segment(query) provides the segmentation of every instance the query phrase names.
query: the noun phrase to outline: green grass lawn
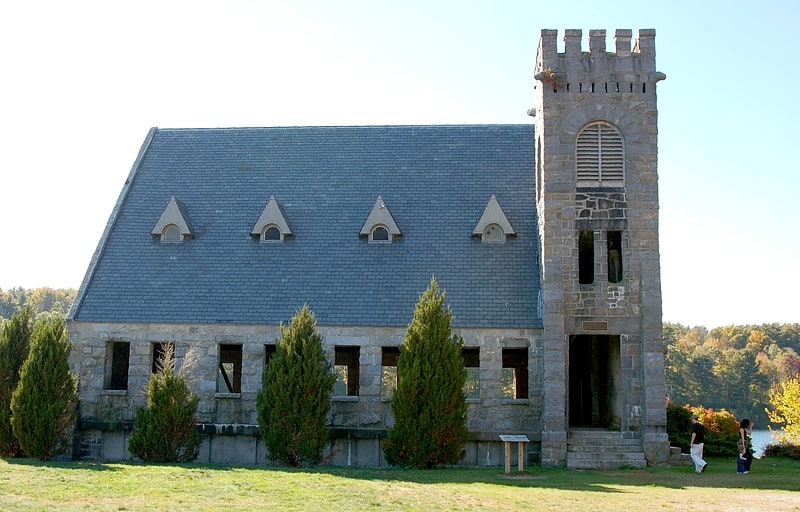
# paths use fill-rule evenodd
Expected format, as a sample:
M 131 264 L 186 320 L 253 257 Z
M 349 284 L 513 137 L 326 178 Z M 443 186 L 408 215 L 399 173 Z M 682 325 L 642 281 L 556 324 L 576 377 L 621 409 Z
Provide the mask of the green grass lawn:
M 754 461 L 751 475 L 737 475 L 733 458 L 710 458 L 707 472 L 695 474 L 692 467 L 652 468 L 644 470 L 580 471 L 532 467 L 523 474 L 503 475 L 503 468 L 411 470 L 403 469 L 250 467 L 198 464 L 171 465 L 123 463 L 41 462 L 28 459 L 0 460 L 0 510 L 222 510 L 227 512 L 241 510 L 318 510 L 323 511 L 392 510 L 481 510 L 528 510 L 611 511 L 666 510 L 721 511 L 800 510 L 800 462 L 782 458 L 765 458 Z

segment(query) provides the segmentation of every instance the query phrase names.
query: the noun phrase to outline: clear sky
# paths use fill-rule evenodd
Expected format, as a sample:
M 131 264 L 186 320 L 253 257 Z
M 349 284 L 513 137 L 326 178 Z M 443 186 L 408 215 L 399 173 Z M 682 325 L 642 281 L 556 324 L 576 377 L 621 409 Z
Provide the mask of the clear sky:
M 658 84 L 663 320 L 710 327 L 734 324 L 800 321 L 798 310 L 800 236 L 793 232 L 800 178 L 794 123 L 800 119 L 800 72 L 797 33 L 800 5 L 796 0 L 657 1 L 412 0 L 181 1 L 29 1 L 2 2 L 0 17 L 0 288 L 79 287 L 122 186 L 149 128 L 314 125 L 531 123 L 526 111 L 533 105 L 533 66 L 540 29 L 583 29 L 585 49 L 589 29 L 607 29 L 611 51 L 614 29 L 656 28 L 657 68 L 668 76 Z

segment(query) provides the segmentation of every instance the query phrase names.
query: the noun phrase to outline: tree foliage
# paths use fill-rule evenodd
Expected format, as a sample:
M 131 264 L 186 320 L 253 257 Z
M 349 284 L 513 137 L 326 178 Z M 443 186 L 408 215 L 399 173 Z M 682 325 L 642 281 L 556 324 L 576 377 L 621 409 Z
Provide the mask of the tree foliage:
M 137 407 L 135 427 L 128 446 L 131 453 L 144 461 L 161 462 L 185 462 L 195 460 L 199 453 L 199 448 L 202 440 L 197 428 L 195 415 L 199 404 L 199 397 L 190 390 L 183 375 L 175 372 L 174 344 L 170 343 L 166 347 L 163 358 L 157 362 L 157 371 L 151 375 L 148 385 L 147 407 Z
M 737 455 L 738 425 L 736 418 L 728 411 L 724 409 L 719 410 L 707 409 L 701 406 L 692 406 L 688 405 L 682 406 L 672 403 L 667 403 L 667 432 L 671 446 L 681 447 L 685 454 L 689 452 L 692 428 L 691 415 L 697 415 L 705 430 L 704 453 L 708 455 L 725 456 Z
M 18 457 L 23 455 L 22 449 L 13 433 L 11 418 L 12 414 L 11 407 L 12 395 L 18 385 L 20 378 L 20 370 L 29 353 L 32 324 L 32 310 L 26 307 L 5 322 L 0 329 L 0 457 Z
M 22 449 L 29 456 L 45 460 L 64 452 L 69 443 L 68 434 L 76 419 L 78 398 L 77 379 L 70 373 L 68 361 L 71 346 L 63 319 L 57 317 L 43 319 L 35 323 L 31 337 L 30 352 L 20 371 L 20 381 L 12 396 L 11 406 L 13 431 Z
M 769 391 L 769 399 L 773 407 L 765 409 L 771 422 L 776 425 L 782 425 L 781 430 L 773 430 L 772 436 L 778 443 L 800 447 L 800 373 Z
M 669 398 L 673 403 L 685 403 L 702 404 L 717 410 L 725 408 L 739 417 L 747 417 L 764 426 L 769 421 L 764 411 L 768 403 L 769 390 L 800 372 L 800 324 L 768 324 L 718 327 L 709 331 L 702 327 L 688 327 L 680 324 L 664 323 L 662 333 L 665 344 L 665 361 L 666 381 Z
M 336 377 L 323 349 L 322 336 L 317 332 L 315 316 L 308 306 L 304 305 L 295 315 L 287 326 L 281 326 L 276 348 L 262 375 L 262 387 L 257 396 L 258 421 L 270 459 L 295 466 L 306 463 L 316 464 L 322 460 L 322 453 L 329 439 L 326 427 L 326 420 L 330 405 L 330 397 Z
M 57 289 L 46 287 L 27 289 L 17 287 L 4 291 L 0 289 L 0 319 L 7 319 L 21 312 L 27 307 L 31 309 L 35 317 L 43 313 L 52 313 L 66 316 L 77 294 L 76 289 Z
M 397 364 L 398 382 L 391 403 L 395 424 L 389 431 L 383 448 L 387 461 L 391 464 L 424 468 L 445 464 L 454 464 L 461 458 L 467 438 L 466 418 L 467 412 L 464 391 L 466 373 L 461 352 L 463 340 L 451 333 L 452 311 L 444 306 L 445 292 L 439 293 L 437 281 L 432 279 L 428 288 L 420 297 L 400 351 Z

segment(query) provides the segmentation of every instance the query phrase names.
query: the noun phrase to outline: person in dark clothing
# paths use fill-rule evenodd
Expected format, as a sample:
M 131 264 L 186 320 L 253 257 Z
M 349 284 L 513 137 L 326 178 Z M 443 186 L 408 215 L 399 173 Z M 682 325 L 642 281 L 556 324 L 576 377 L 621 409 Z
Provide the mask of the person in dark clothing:
M 690 455 L 695 465 L 695 469 L 697 473 L 701 473 L 705 471 L 707 464 L 703 458 L 704 439 L 705 433 L 703 425 L 700 423 L 697 415 L 692 415 L 692 431 L 690 443 Z
M 753 453 L 749 446 L 748 438 L 752 430 L 752 425 L 749 419 L 745 418 L 739 423 L 739 436 L 737 444 L 738 446 L 737 469 L 737 474 L 749 474 L 753 458 Z

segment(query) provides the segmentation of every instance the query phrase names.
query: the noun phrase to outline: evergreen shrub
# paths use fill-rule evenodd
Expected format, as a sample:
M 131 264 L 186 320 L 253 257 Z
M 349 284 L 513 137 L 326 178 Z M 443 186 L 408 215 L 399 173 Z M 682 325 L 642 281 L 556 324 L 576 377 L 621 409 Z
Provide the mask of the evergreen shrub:
M 187 462 L 197 459 L 202 438 L 198 431 L 195 416 L 199 403 L 199 397 L 190 390 L 183 375 L 174 371 L 174 345 L 170 343 L 164 352 L 164 356 L 157 364 L 157 371 L 151 375 L 148 385 L 147 407 L 137 407 L 135 427 L 130 439 L 128 448 L 133 455 L 146 462 Z
M 68 358 L 72 347 L 62 318 L 58 315 L 36 321 L 32 331 L 29 355 L 21 367 L 19 384 L 13 393 L 11 403 L 13 432 L 23 450 L 28 456 L 46 460 L 65 451 L 69 445 L 71 429 L 76 419 L 78 398 L 77 380 L 69 371 Z
M 262 387 L 257 396 L 258 422 L 270 459 L 294 466 L 321 463 L 323 450 L 329 441 L 326 420 L 330 405 L 330 398 L 336 378 L 331 365 L 323 350 L 322 337 L 317 331 L 314 315 L 306 303 L 295 315 L 287 326 L 281 325 L 276 347 L 262 375 Z
M 400 350 L 397 369 L 397 387 L 391 401 L 395 424 L 389 431 L 383 447 L 387 462 L 393 465 L 426 468 L 447 464 L 454 464 L 462 457 L 468 434 L 466 426 L 467 408 L 464 391 L 466 372 L 461 351 L 464 341 L 451 333 L 452 313 L 444 304 L 445 292 L 439 293 L 437 281 L 432 279 L 428 288 L 420 297 Z
M 24 455 L 18 441 L 14 435 L 11 420 L 11 405 L 12 395 L 19 382 L 21 368 L 29 353 L 32 321 L 32 309 L 25 308 L 4 322 L 0 331 L 0 457 L 19 457 Z

